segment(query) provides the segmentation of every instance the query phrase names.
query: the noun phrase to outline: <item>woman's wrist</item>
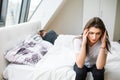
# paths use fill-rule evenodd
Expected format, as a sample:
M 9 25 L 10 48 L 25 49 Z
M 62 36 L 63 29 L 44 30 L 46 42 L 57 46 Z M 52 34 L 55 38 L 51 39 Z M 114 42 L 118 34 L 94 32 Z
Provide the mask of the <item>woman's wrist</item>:
M 105 52 L 103 53 L 107 54 L 107 50 L 106 47 L 102 47 L 101 45 L 100 50 L 100 51 Z
M 102 43 L 101 45 L 102 46 L 100 47 L 105 49 L 106 47 L 106 43 Z
M 106 47 L 101 46 L 100 48 L 102 49 L 106 49 Z

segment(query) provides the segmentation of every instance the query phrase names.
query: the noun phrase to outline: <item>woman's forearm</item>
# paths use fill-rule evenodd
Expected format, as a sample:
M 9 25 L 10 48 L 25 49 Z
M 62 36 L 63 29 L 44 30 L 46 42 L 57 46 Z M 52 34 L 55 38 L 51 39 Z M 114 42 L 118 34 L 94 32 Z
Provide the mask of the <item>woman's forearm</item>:
M 81 48 L 78 55 L 76 59 L 77 59 L 76 62 L 79 68 L 82 68 L 85 62 L 86 54 L 86 45 L 83 44 L 81 47 Z
M 97 69 L 102 69 L 105 65 L 107 56 L 106 52 L 107 52 L 105 47 L 101 46 L 97 59 L 96 64 Z

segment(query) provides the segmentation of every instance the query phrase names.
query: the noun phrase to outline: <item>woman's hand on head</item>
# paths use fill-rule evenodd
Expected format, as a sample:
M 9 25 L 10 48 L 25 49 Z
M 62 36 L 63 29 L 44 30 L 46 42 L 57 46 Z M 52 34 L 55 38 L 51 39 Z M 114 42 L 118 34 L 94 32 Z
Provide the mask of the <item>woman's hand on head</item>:
M 105 31 L 101 39 L 102 45 L 102 47 L 106 47 L 106 39 L 107 35 L 106 37 L 106 31 Z
M 106 42 L 106 31 L 105 31 L 101 39 L 102 43 Z
M 83 43 L 86 44 L 87 42 L 87 37 L 89 32 L 88 29 L 85 29 L 83 33 Z

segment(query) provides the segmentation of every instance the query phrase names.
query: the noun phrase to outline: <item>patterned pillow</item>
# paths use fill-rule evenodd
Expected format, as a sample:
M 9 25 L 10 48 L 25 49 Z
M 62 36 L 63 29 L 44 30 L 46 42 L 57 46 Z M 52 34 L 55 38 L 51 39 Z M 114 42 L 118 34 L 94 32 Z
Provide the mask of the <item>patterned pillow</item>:
M 42 38 L 38 35 L 34 35 L 36 36 L 29 37 L 22 42 L 20 42 L 22 43 L 18 45 L 12 49 L 8 51 L 7 52 L 5 55 L 5 57 L 8 61 L 13 63 L 24 64 L 31 65 L 36 64 L 39 60 L 43 59 L 42 58 L 53 45 L 50 43 L 46 41 L 42 40 Z

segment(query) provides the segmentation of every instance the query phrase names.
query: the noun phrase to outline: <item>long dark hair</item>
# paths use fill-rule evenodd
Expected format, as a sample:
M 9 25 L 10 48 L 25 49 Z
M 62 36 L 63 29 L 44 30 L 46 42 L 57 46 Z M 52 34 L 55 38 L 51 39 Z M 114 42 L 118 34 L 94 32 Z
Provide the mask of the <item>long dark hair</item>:
M 105 31 L 106 31 L 106 37 L 107 35 L 106 40 L 106 47 L 107 51 L 111 52 L 110 51 L 110 49 L 111 45 L 109 40 L 109 36 L 104 24 L 102 20 L 98 17 L 94 17 L 88 21 L 84 28 L 85 29 L 83 30 L 88 29 L 91 27 L 99 28 L 102 32 L 101 38 L 103 36 Z M 86 51 L 88 54 L 89 49 L 88 48 L 88 42 L 86 45 Z

